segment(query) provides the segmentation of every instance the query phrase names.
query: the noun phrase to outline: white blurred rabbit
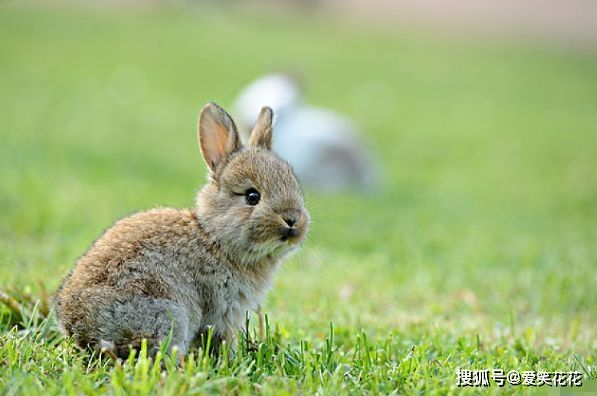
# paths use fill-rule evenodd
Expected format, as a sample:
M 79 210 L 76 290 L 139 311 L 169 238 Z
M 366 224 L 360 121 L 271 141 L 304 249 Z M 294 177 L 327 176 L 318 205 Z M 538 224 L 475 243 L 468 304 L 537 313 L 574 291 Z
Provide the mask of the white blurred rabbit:
M 240 94 L 236 100 L 234 107 L 241 132 L 242 139 L 246 140 L 257 119 L 260 109 L 264 106 L 269 106 L 274 110 L 276 137 L 273 144 L 273 150 L 292 165 L 296 173 L 305 186 L 322 191 L 329 192 L 351 189 L 371 191 L 377 187 L 377 174 L 376 167 L 371 157 L 359 139 L 357 126 L 349 119 L 330 110 L 310 106 L 303 103 L 298 82 L 293 77 L 283 74 L 271 74 L 259 78 L 248 85 Z

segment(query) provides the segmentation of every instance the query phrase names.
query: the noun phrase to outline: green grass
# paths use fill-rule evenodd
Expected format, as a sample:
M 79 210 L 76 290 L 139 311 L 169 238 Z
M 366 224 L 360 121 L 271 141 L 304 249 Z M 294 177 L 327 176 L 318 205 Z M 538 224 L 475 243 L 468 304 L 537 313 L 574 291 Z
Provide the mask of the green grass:
M 455 393 L 457 368 L 583 372 L 585 387 L 596 377 L 597 249 L 597 55 L 565 52 L 525 45 L 409 34 L 405 31 L 335 23 L 321 19 L 253 17 L 194 10 L 99 12 L 18 8 L 0 4 L 0 287 L 5 290 L 0 318 L 0 394 L 167 394 L 253 391 L 266 394 L 295 393 Z M 60 337 L 52 320 L 45 319 L 45 290 L 53 290 L 87 246 L 114 220 L 136 210 L 160 205 L 189 207 L 206 173 L 196 145 L 195 126 L 198 109 L 208 99 L 229 106 L 238 89 L 257 75 L 277 67 L 290 67 L 304 73 L 310 101 L 350 114 L 361 124 L 382 165 L 384 188 L 370 196 L 306 194 L 314 225 L 306 247 L 281 269 L 265 306 L 271 326 L 267 340 L 242 346 L 231 359 L 206 356 L 200 348 L 178 368 L 169 361 L 154 363 L 144 358 L 119 364 L 91 357 Z M 528 387 L 508 387 L 509 392 L 526 392 Z

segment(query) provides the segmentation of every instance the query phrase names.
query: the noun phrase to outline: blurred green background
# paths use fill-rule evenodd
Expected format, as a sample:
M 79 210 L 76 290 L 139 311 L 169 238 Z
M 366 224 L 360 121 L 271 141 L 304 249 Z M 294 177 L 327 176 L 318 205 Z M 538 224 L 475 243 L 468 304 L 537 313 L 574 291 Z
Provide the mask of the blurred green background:
M 90 243 L 115 220 L 134 211 L 159 206 L 190 207 L 207 174 L 196 143 L 196 119 L 200 106 L 210 99 L 228 108 L 239 90 L 255 77 L 278 68 L 290 68 L 303 74 L 310 102 L 343 112 L 361 124 L 383 170 L 382 189 L 368 196 L 350 194 L 324 195 L 306 191 L 314 225 L 306 247 L 280 270 L 265 309 L 288 338 L 315 337 L 326 332 L 330 321 L 336 324 L 339 340 L 363 329 L 381 336 L 398 329 L 413 337 L 438 332 L 494 338 L 509 332 L 523 331 L 530 345 L 549 346 L 595 356 L 595 319 L 597 315 L 597 51 L 563 48 L 541 43 L 433 34 L 385 24 L 354 22 L 308 14 L 246 12 L 211 7 L 165 8 L 85 8 L 0 5 L 0 286 L 38 289 L 40 282 L 53 290 Z

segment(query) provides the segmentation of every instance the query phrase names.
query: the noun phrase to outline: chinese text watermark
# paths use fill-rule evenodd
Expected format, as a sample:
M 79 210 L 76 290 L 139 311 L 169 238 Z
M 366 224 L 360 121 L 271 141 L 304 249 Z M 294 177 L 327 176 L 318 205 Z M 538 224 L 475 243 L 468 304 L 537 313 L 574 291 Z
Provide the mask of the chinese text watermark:
M 457 369 L 457 386 L 462 387 L 489 387 L 492 383 L 502 388 L 507 383 L 511 385 L 535 386 L 538 387 L 545 386 L 578 387 L 582 386 L 582 373 L 576 371 L 570 372 L 524 371 L 520 372 L 515 370 L 511 370 L 507 372 L 501 369 L 495 369 L 491 370 L 487 369 L 478 370 L 462 369 Z

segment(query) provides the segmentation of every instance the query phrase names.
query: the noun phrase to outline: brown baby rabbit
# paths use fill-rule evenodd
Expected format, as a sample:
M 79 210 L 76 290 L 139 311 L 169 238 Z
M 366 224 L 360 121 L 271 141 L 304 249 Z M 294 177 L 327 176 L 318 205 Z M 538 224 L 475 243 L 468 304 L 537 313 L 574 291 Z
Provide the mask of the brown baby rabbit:
M 56 298 L 56 314 L 63 332 L 83 347 L 104 348 L 117 357 L 127 358 L 131 347 L 138 349 L 142 339 L 147 339 L 149 355 L 155 355 L 162 343 L 172 334 L 170 345 L 186 355 L 193 342 L 211 326 L 215 340 L 233 343 L 237 331 L 242 328 L 247 311 L 256 309 L 260 305 L 283 258 L 303 241 L 309 225 L 309 217 L 299 183 L 290 166 L 272 152 L 272 110 L 264 107 L 247 145 L 242 146 L 234 122 L 224 110 L 211 102 L 200 110 L 198 131 L 200 148 L 209 169 L 209 182 L 197 193 L 196 206 L 193 210 L 165 208 L 140 212 L 119 221 L 102 235 L 79 260 L 58 291 Z

